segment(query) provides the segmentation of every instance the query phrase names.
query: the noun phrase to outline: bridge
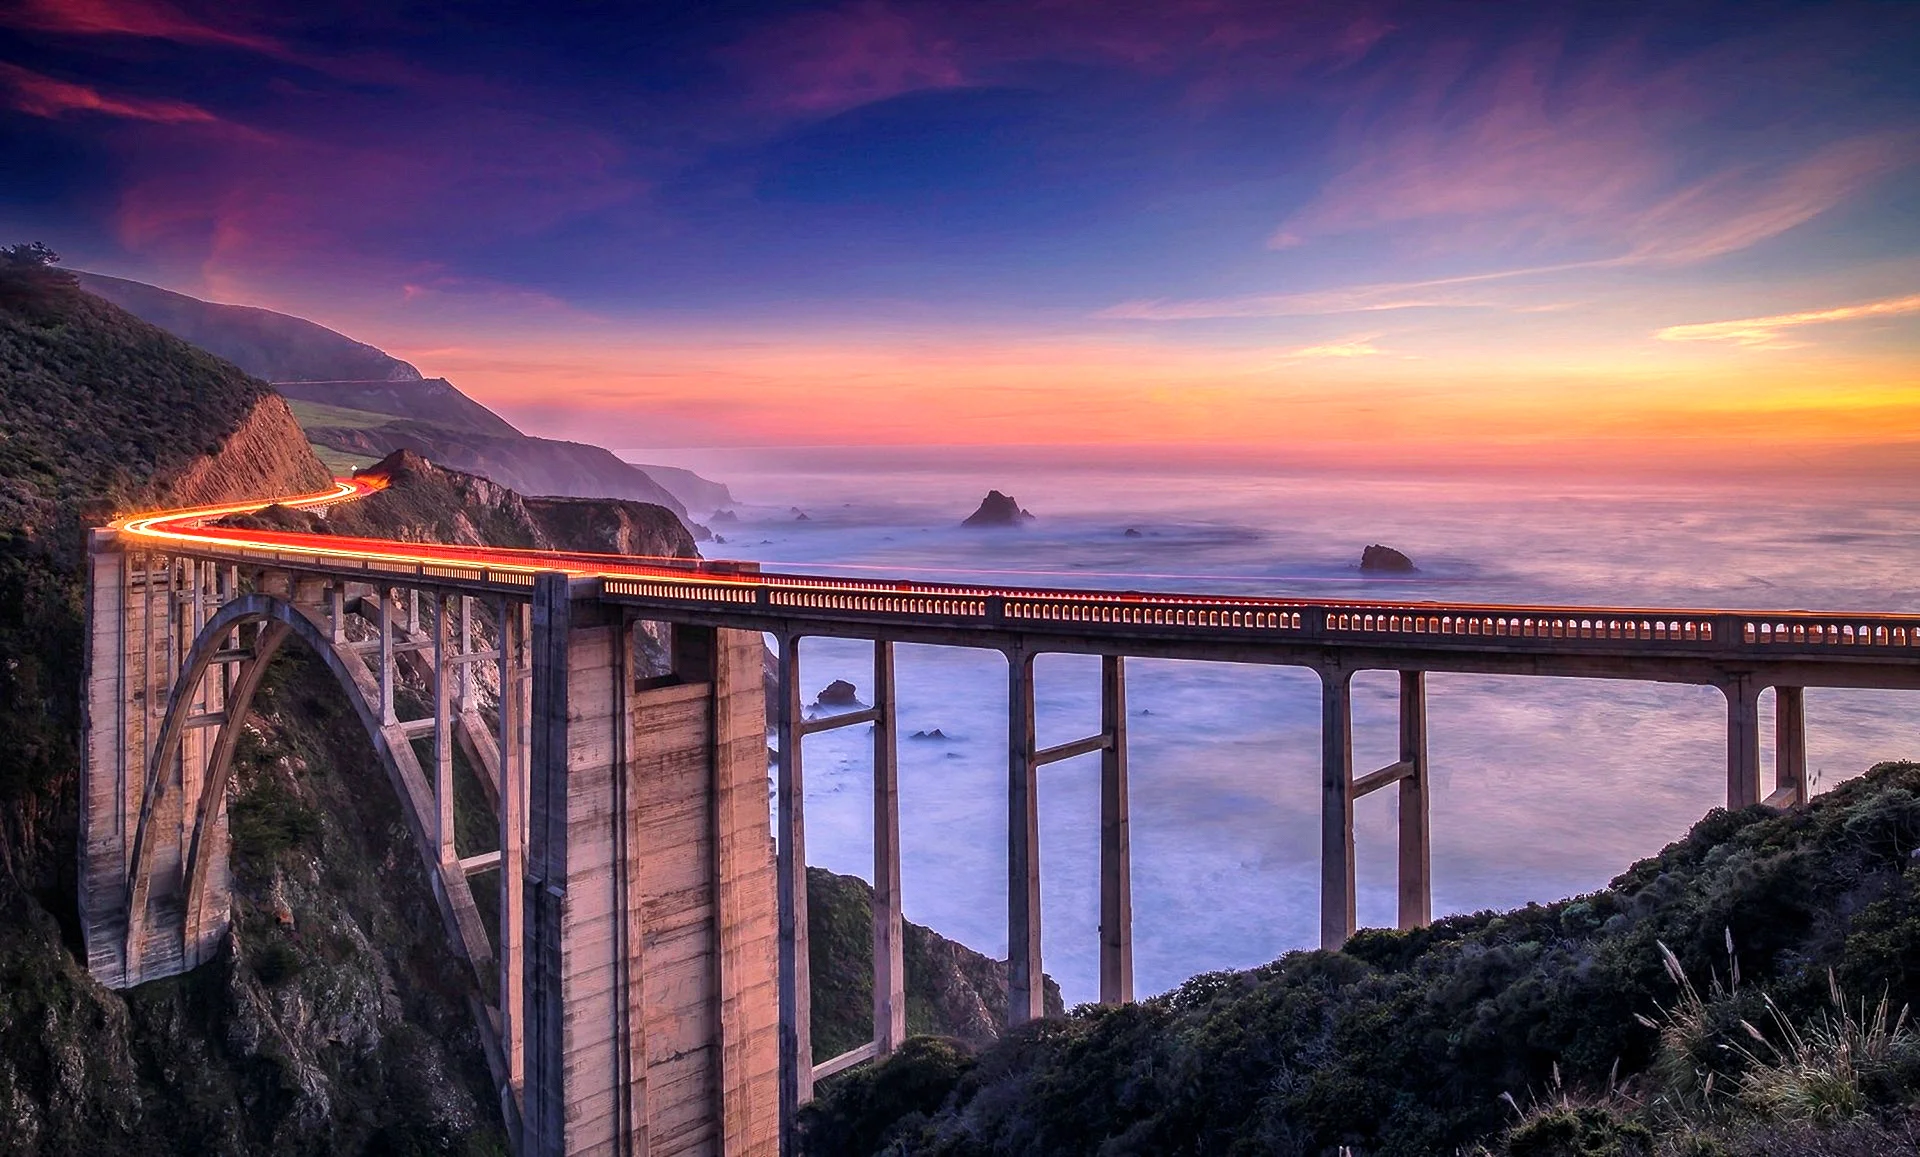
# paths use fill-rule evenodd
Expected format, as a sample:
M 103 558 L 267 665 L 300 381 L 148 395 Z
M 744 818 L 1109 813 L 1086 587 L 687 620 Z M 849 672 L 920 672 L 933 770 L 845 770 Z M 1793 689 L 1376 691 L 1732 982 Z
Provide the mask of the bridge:
M 996 649 L 1008 658 L 1008 1018 L 1015 1024 L 1043 1015 L 1037 773 L 1049 763 L 1096 754 L 1101 764 L 1099 999 L 1133 999 L 1125 659 L 1135 656 L 1307 667 L 1322 679 L 1321 944 L 1337 948 L 1355 931 L 1354 806 L 1387 788 L 1398 794 L 1398 924 L 1413 928 L 1430 920 L 1426 674 L 1436 672 L 1645 680 L 1715 686 L 1726 695 L 1727 806 L 1791 806 L 1807 799 L 1804 687 L 1920 688 L 1920 616 L 1292 599 L 901 582 L 762 571 L 752 564 L 459 547 L 219 527 L 265 501 L 139 515 L 94 531 L 90 545 L 80 896 L 89 970 L 115 988 L 179 974 L 211 958 L 228 930 L 231 889 L 225 800 L 239 731 L 269 659 L 291 639 L 314 651 L 342 685 L 396 791 L 454 951 L 472 968 L 475 1008 L 508 1127 L 520 1154 L 771 1154 L 786 1147 L 794 1114 L 820 1078 L 893 1051 L 906 1035 L 893 647 L 901 642 Z M 815 1064 L 810 1039 L 802 749 L 809 733 L 873 724 L 874 826 L 874 1035 L 867 1045 Z M 1102 722 L 1096 735 L 1043 749 L 1035 743 L 1034 657 L 1049 651 L 1101 655 Z M 873 706 L 808 719 L 798 679 L 801 640 L 821 636 L 873 642 Z M 1352 737 L 1351 677 L 1370 669 L 1399 673 L 1399 759 L 1356 775 Z M 493 846 L 462 848 L 456 834 L 456 752 L 482 788 Z M 763 636 L 778 650 L 774 816 L 769 833 Z M 1775 688 L 1775 779 L 1763 786 L 1758 696 Z M 360 497 L 381 483 L 362 477 L 281 504 L 316 509 Z

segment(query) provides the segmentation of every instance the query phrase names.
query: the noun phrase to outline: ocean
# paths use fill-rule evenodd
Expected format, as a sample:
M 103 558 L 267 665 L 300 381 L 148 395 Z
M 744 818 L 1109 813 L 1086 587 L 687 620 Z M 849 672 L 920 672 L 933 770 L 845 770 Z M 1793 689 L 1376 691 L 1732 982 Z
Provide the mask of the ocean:
M 705 554 L 818 572 L 1226 593 L 1664 606 L 1920 611 L 1911 577 L 1920 558 L 1920 500 L 1895 486 L 1728 486 L 1503 478 L 1375 478 L 1198 469 L 970 463 L 951 455 L 836 451 L 704 454 L 646 449 L 629 457 L 692 466 L 732 486 L 739 521 L 713 523 L 726 542 L 702 546 Z M 1428 678 L 1434 914 L 1517 906 L 1591 891 L 1680 835 L 1724 797 L 1725 703 L 1717 689 L 1624 682 L 1432 674 Z M 1318 941 L 1319 678 L 1305 669 L 1133 659 L 1128 664 L 1136 987 L 1141 996 L 1165 990 L 1200 972 L 1257 965 Z M 998 652 L 902 645 L 896 649 L 904 903 L 907 917 L 990 955 L 1005 954 L 1006 664 Z M 1071 1005 L 1097 996 L 1098 757 L 1087 756 L 1041 769 L 1043 959 Z M 864 727 L 810 736 L 805 751 L 808 861 L 871 879 L 871 742 Z M 1815 689 L 1807 691 L 1808 763 L 1818 793 L 1882 760 L 1920 757 L 1913 694 Z M 1039 743 L 1062 743 L 1098 730 L 1098 659 L 1050 654 L 1036 663 Z M 1394 924 L 1396 792 L 1382 792 L 1357 803 L 1358 913 L 1363 927 Z M 1397 679 L 1381 671 L 1355 677 L 1356 772 L 1397 759 Z M 807 701 L 834 678 L 850 680 L 870 702 L 871 645 L 811 638 L 800 647 Z M 1012 494 L 1037 517 L 1016 530 L 960 528 L 990 487 Z M 1376 541 L 1410 554 L 1419 573 L 1384 580 L 1359 574 L 1360 551 Z M 1771 693 L 1762 698 L 1762 737 L 1771 738 Z

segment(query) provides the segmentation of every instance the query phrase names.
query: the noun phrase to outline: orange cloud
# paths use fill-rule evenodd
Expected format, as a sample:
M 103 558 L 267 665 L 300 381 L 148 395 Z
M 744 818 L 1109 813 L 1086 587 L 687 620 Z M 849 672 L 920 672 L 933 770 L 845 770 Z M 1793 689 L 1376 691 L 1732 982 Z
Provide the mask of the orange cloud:
M 1794 461 L 1866 442 L 1920 441 L 1920 373 L 1896 360 L 1804 363 L 1781 360 L 1759 373 L 1744 359 L 1702 368 L 1697 363 L 1486 358 L 1286 357 L 1283 351 L 1076 340 L 1014 344 L 967 339 L 830 344 L 800 337 L 673 339 L 650 344 L 604 335 L 556 341 L 549 335 L 410 349 L 373 332 L 368 336 L 432 374 L 444 374 L 531 432 L 616 446 L 966 446 L 1099 447 L 1157 458 L 1205 458 L 1364 467 L 1485 464 L 1556 467 L 1575 462 L 1631 468 Z M 1358 337 L 1327 346 L 1368 344 Z
M 31 115 L 54 119 L 73 112 L 90 113 L 168 124 L 202 124 L 219 122 L 220 118 L 198 106 L 168 99 L 107 95 L 89 86 L 55 79 L 0 61 L 0 83 L 7 91 L 7 99 L 13 108 Z

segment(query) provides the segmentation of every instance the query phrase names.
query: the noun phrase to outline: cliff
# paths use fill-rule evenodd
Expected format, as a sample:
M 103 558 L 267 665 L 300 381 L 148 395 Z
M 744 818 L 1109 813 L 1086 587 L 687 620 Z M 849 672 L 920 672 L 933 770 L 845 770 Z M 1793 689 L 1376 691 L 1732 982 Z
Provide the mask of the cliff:
M 519 435 L 497 436 L 409 420 L 341 427 L 325 424 L 332 415 L 318 415 L 307 423 L 307 435 L 317 446 L 375 460 L 401 449 L 410 450 L 451 469 L 483 476 L 525 494 L 616 498 L 653 503 L 688 518 L 688 506 L 643 470 L 624 462 L 602 447 Z

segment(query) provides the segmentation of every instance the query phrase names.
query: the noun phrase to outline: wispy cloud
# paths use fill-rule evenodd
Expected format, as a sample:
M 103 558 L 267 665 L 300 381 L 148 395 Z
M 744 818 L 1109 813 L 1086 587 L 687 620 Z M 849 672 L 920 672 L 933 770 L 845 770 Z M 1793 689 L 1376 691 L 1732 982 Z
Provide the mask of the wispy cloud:
M 1811 220 L 1920 156 L 1920 138 L 1910 131 L 1825 128 L 1818 137 L 1836 143 L 1794 151 L 1790 134 L 1774 142 L 1764 158 L 1702 155 L 1696 141 L 1726 114 L 1728 83 L 1701 84 L 1750 65 L 1697 59 L 1655 69 L 1628 42 L 1583 60 L 1551 38 L 1540 38 L 1492 60 L 1460 43 L 1436 45 L 1411 71 L 1406 86 L 1384 85 L 1343 118 L 1331 158 L 1335 173 L 1311 200 L 1282 221 L 1268 240 L 1272 248 L 1293 249 L 1336 234 L 1386 233 L 1401 246 L 1432 252 L 1506 252 L 1517 256 L 1678 263 L 1701 260 L 1745 249 Z
M 159 0 L 20 0 L 0 10 L 0 25 L 61 35 L 94 36 L 123 36 L 167 40 L 179 43 L 234 47 L 278 55 L 283 48 L 273 39 L 229 27 L 223 27 L 195 18 Z
M 168 124 L 208 124 L 220 122 L 220 118 L 196 105 L 171 99 L 108 95 L 90 86 L 56 79 L 0 61 L 0 88 L 5 89 L 5 100 L 12 108 L 30 115 L 54 119 L 73 113 L 86 113 Z
M 1920 293 L 1859 304 L 1762 317 L 1672 326 L 1658 330 L 1654 336 L 1660 340 L 1678 342 L 1725 342 L 1744 347 L 1762 349 L 1790 349 L 1805 344 L 1783 336 L 1783 332 L 1805 326 L 1920 313 Z
M 1163 321 L 1310 316 L 1426 308 L 1497 308 L 1531 312 L 1562 308 L 1560 303 L 1514 303 L 1511 298 L 1488 291 L 1486 287 L 1498 283 L 1571 271 L 1620 265 L 1620 259 L 1515 268 L 1437 279 L 1377 283 L 1293 293 L 1244 295 L 1209 299 L 1149 299 L 1124 302 L 1098 312 L 1095 316 L 1106 319 Z
M 1376 333 L 1355 336 L 1331 342 L 1306 346 L 1289 351 L 1284 355 L 1287 361 L 1344 360 L 1381 356 L 1387 352 L 1374 345 L 1374 341 L 1382 335 Z

